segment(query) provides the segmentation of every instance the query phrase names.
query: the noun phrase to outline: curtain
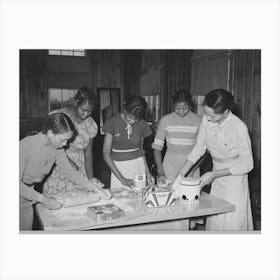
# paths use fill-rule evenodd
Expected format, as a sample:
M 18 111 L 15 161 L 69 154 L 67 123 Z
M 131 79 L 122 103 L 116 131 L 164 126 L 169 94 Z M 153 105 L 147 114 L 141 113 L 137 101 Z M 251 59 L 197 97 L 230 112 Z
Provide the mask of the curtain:
M 192 59 L 191 78 L 191 95 L 205 95 L 211 90 L 217 88 L 221 88 L 228 89 L 229 77 L 228 73 L 229 69 L 228 64 L 229 66 L 229 56 L 226 54 L 219 55 L 196 59 Z

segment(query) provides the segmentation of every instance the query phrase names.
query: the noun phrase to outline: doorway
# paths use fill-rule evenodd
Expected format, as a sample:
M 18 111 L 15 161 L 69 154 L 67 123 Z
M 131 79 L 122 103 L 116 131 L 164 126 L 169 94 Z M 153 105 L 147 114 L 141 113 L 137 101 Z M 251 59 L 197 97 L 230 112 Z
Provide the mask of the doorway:
M 104 134 L 102 130 L 102 127 L 109 118 L 116 114 L 120 113 L 121 104 L 120 95 L 120 88 L 97 88 L 98 105 L 93 115 L 94 119 L 98 125 L 98 133 L 94 139 L 93 148 L 93 163 L 94 161 L 93 168 L 94 176 L 100 180 L 104 184 L 106 188 L 110 188 L 110 180 L 111 174 L 110 170 L 105 162 L 103 158 L 103 150 Z

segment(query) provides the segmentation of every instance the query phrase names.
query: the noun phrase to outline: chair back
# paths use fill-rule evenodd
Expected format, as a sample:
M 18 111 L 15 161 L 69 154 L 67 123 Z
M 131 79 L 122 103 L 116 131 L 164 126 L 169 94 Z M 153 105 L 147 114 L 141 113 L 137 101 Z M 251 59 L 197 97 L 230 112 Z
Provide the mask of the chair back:
M 31 131 L 26 134 L 26 136 L 30 136 L 38 134 L 40 132 L 33 130 L 35 131 Z

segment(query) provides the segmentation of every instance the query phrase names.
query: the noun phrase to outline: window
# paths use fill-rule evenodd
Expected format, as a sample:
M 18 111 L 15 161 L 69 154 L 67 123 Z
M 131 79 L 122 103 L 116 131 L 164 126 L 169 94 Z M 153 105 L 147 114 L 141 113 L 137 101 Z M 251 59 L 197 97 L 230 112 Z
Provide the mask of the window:
M 207 55 L 208 51 L 197 51 L 194 53 L 204 54 L 197 57 L 193 57 L 191 60 L 192 65 L 191 72 L 191 91 L 192 95 L 205 95 L 211 90 L 217 88 L 223 88 L 229 91 L 230 85 L 230 69 L 231 51 L 221 51 L 217 51 L 219 52 L 212 51 L 212 53 Z
M 71 50 L 63 49 L 64 50 L 56 49 L 53 49 L 49 50 L 49 55 L 67 56 L 79 56 L 81 57 L 86 56 L 86 51 L 83 49 L 69 49 Z
M 49 91 L 49 112 L 54 110 L 66 107 L 70 102 L 77 92 L 78 89 L 64 89 L 54 88 L 50 88 Z
M 147 110 L 146 119 L 148 122 L 159 121 L 160 105 L 159 99 L 159 95 L 145 95 L 147 96 L 142 96 L 144 97 L 146 102 L 147 102 Z
M 223 88 L 229 91 L 230 85 L 230 80 L 231 58 L 231 52 L 227 50 L 194 50 L 194 56 L 191 60 L 192 65 L 191 72 L 191 94 L 193 95 L 194 105 L 194 110 L 197 114 L 202 115 L 204 114 L 203 103 L 206 94 L 211 90 L 217 88 Z

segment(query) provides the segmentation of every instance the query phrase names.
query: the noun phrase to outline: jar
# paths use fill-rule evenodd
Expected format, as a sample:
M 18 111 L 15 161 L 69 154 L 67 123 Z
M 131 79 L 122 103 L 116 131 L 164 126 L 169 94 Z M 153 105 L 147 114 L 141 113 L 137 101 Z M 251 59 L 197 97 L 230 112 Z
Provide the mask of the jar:
M 201 188 L 200 184 L 200 180 L 199 178 L 185 177 L 181 179 L 179 183 L 179 198 L 186 202 L 187 203 L 198 203 L 199 201 Z

